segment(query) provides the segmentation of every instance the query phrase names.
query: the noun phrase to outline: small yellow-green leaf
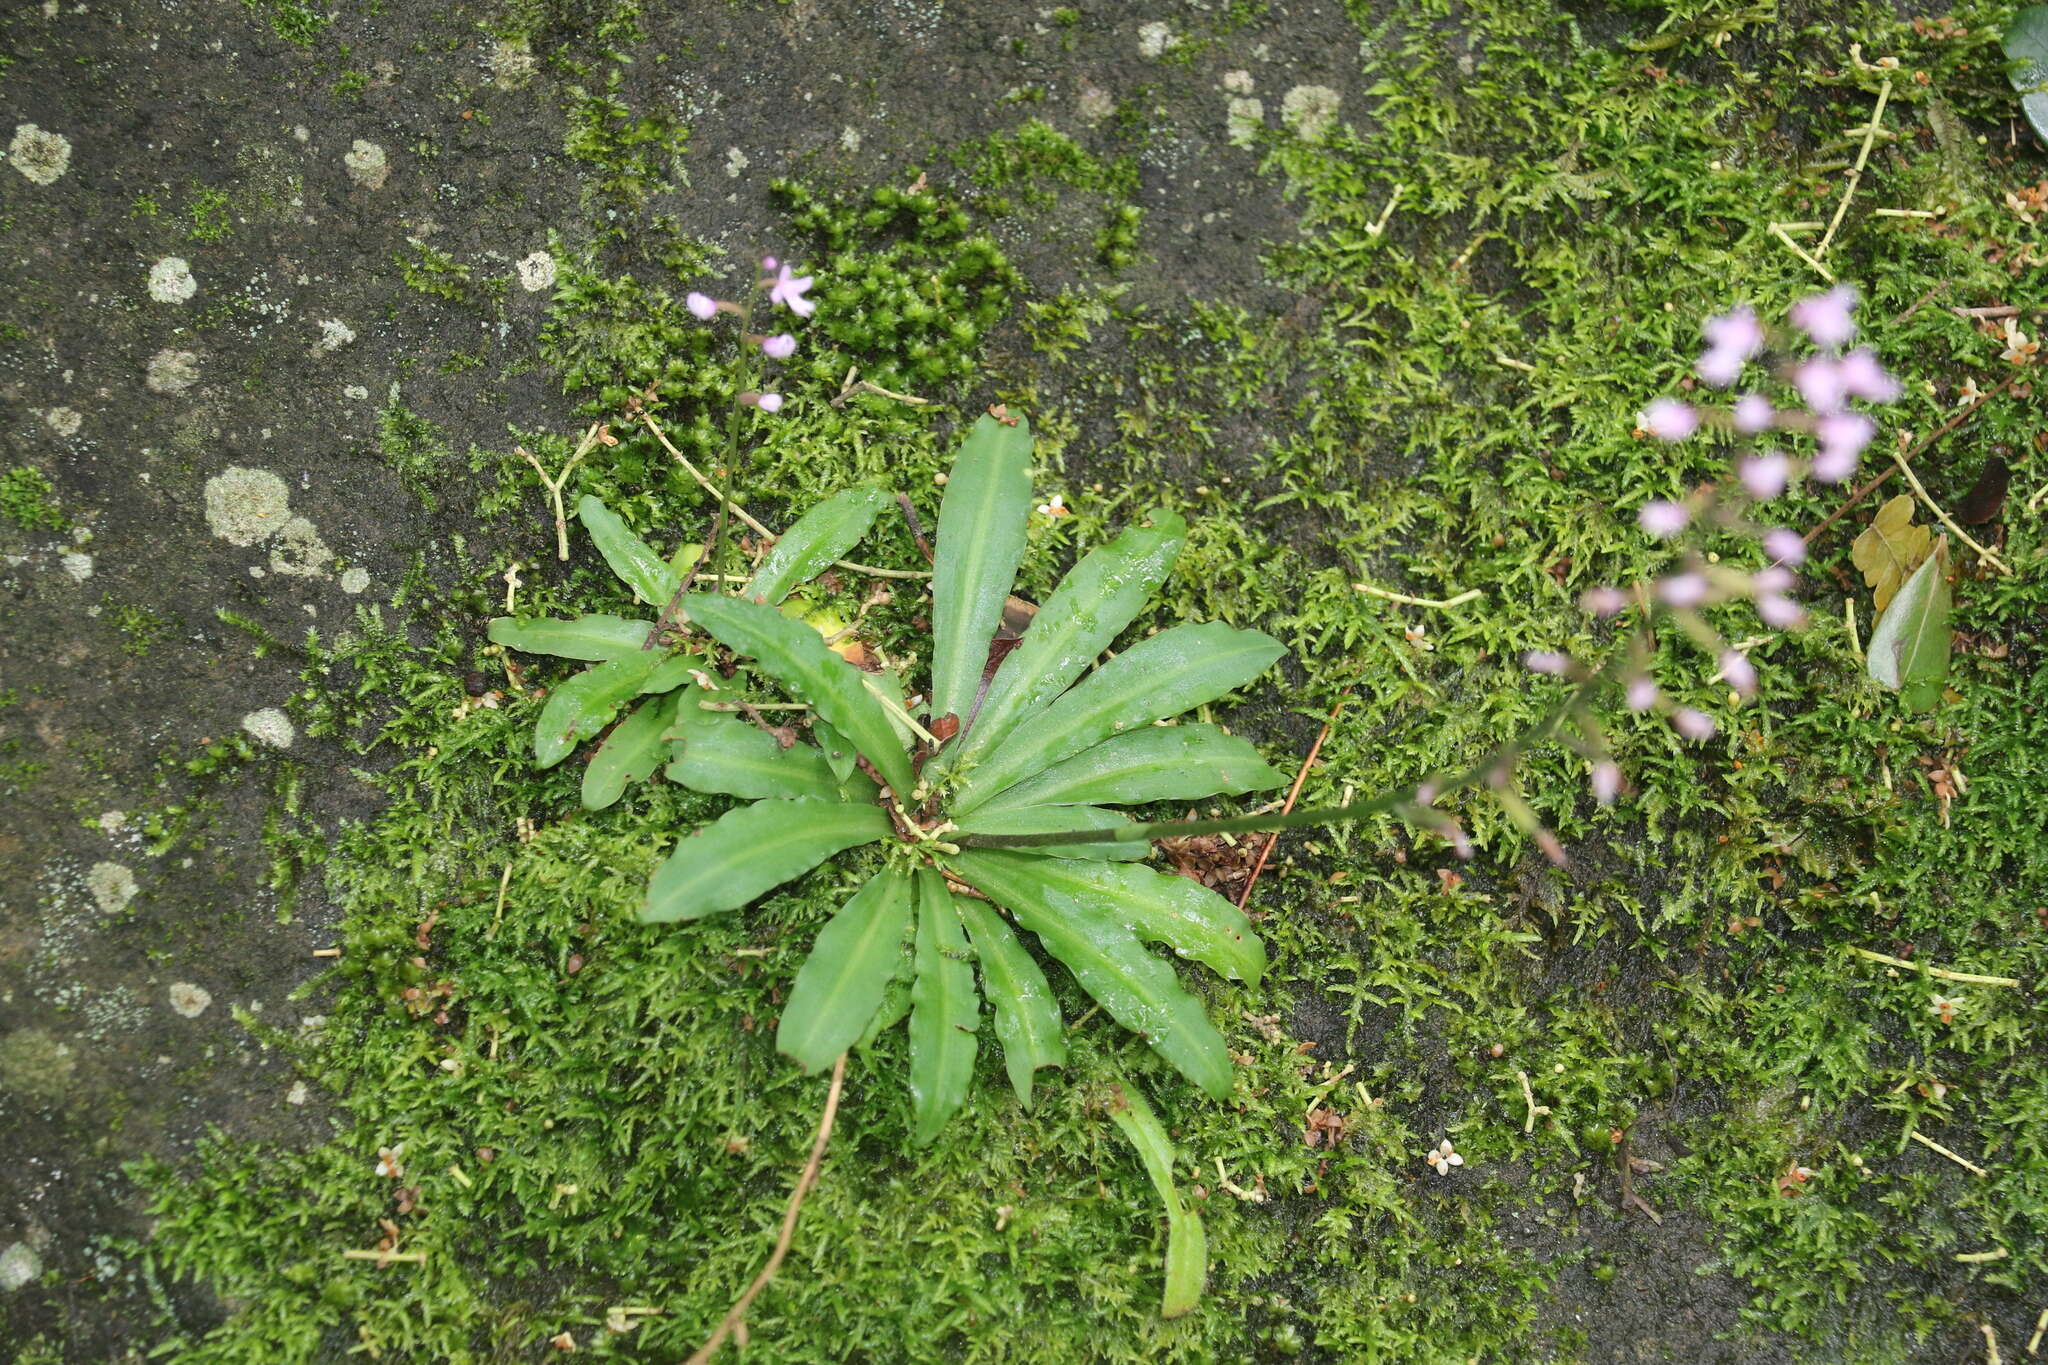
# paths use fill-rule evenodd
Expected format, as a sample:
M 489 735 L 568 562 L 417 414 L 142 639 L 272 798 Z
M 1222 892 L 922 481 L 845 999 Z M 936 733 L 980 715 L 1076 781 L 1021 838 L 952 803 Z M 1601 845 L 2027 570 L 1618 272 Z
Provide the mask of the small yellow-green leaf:
M 1852 544 L 1852 560 L 1872 590 L 1875 610 L 1883 613 L 1907 577 L 1927 558 L 1932 534 L 1926 526 L 1913 524 L 1914 499 L 1909 493 L 1892 498 L 1879 509 L 1870 526 Z
M 639 652 L 653 623 L 600 614 L 588 614 L 571 620 L 502 617 L 491 620 L 487 633 L 492 642 L 524 652 L 552 655 L 588 661 L 616 659 Z

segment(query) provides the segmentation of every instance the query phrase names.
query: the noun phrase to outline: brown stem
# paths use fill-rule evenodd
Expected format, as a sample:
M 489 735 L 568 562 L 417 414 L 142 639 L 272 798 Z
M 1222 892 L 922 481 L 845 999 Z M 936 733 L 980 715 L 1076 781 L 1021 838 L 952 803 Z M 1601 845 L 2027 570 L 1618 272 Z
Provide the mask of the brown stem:
M 1334 706 L 1311 746 L 1299 769 L 1281 810 L 1282 815 L 1291 813 L 1308 776 L 1314 765 L 1335 721 L 1343 711 L 1349 692 L 1348 688 Z M 1237 909 L 1244 910 L 1280 835 L 1277 830 L 1269 834 L 1255 862 L 1237 903 Z
M 802 1204 L 817 1178 L 833 1125 L 842 1090 L 846 1057 L 843 1052 L 835 1062 L 828 1094 L 809 1159 L 790 1198 L 777 1242 L 766 1264 L 726 1314 L 709 1339 L 689 1358 L 688 1365 L 707 1365 L 729 1336 L 743 1328 L 746 1313 L 752 1302 L 774 1277 L 791 1246 Z

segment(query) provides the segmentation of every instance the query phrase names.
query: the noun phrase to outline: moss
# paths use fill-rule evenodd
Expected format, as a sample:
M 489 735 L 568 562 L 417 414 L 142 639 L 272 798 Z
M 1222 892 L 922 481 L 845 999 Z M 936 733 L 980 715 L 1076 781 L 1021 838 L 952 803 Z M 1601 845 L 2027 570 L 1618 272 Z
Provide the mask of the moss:
M 310 48 L 333 22 L 330 15 L 308 5 L 302 0 L 241 0 L 245 9 L 265 22 L 278 37 L 297 47 Z
M 54 498 L 54 486 L 46 476 L 32 466 L 18 464 L 0 473 L 0 514 L 23 530 L 46 530 L 62 534 L 69 529 L 69 522 Z
M 1826 537 L 1807 591 L 1816 627 L 1759 643 L 1765 692 L 1736 708 L 1685 646 L 1655 660 L 1666 689 L 1716 714 L 1724 737 L 1702 752 L 1627 714 L 1611 727 L 1633 788 L 1609 815 L 1584 798 L 1584 759 L 1559 746 L 1526 757 L 1525 786 L 1575 860 L 1551 872 L 1495 804 L 1462 804 L 1478 853 L 1469 864 L 1389 821 L 1289 839 L 1258 893 L 1275 972 L 1261 992 L 1216 987 L 1211 1010 L 1245 1060 L 1231 1104 L 1205 1103 L 1106 1031 L 1027 1114 L 990 1086 L 932 1150 L 909 1158 L 899 1038 L 855 1056 L 839 1134 L 790 1263 L 751 1317 L 755 1348 L 781 1359 L 888 1358 L 911 1338 L 958 1360 L 1591 1358 L 1603 1346 L 1567 1318 L 1662 1293 L 1661 1254 L 1616 1253 L 1620 1169 L 1647 1203 L 1713 1240 L 1707 1287 L 1735 1278 L 1747 1315 L 1716 1320 L 1748 1350 L 1829 1359 L 1960 1358 L 1983 1320 L 2023 1339 L 2048 1247 L 2048 1097 L 2032 1055 L 2043 1014 L 2031 991 L 1972 985 L 1944 1020 L 1929 979 L 1852 955 L 1854 947 L 2031 983 L 2048 968 L 2037 893 L 2048 850 L 2034 806 L 2048 752 L 2040 574 L 1961 583 L 1953 696 L 1933 717 L 1907 717 L 1865 683 L 1844 629 L 1848 535 Z M 1876 78 L 1840 63 L 1849 39 L 1931 77 L 1894 89 L 1896 127 L 2005 117 L 1991 24 L 1942 39 L 1859 5 L 1815 28 L 1700 9 L 1616 11 L 1600 28 L 1550 4 L 1500 2 L 1446 23 L 1446 3 L 1359 21 L 1372 83 L 1371 134 L 1261 143 L 1303 226 L 1266 259 L 1286 298 L 1268 312 L 1064 279 L 1011 313 L 1026 285 L 985 230 L 1057 233 L 1063 194 L 1125 199 L 1124 173 L 1035 124 L 963 150 L 957 191 L 780 189 L 794 253 L 820 281 L 781 421 L 750 428 L 745 500 L 773 526 L 819 493 L 884 475 L 930 517 L 949 422 L 996 394 L 1033 412 L 1045 485 L 1064 488 L 1073 516 L 1035 520 L 1021 592 L 1042 594 L 1072 554 L 1145 505 L 1183 509 L 1192 531 L 1164 610 L 1264 626 L 1293 650 L 1273 696 L 1216 714 L 1289 765 L 1344 699 L 1302 801 L 1331 802 L 1478 756 L 1553 700 L 1512 662 L 1529 645 L 1600 652 L 1577 593 L 1659 570 L 1629 511 L 1723 472 L 1724 449 L 1651 447 L 1632 434 L 1634 412 L 1684 375 L 1702 318 L 1740 295 L 1775 314 L 1815 282 L 1765 226 L 1831 204 L 1840 184 L 1791 150 L 1867 120 Z M 346 944 L 327 1038 L 291 1044 L 306 1075 L 343 1101 L 334 1141 L 290 1152 L 216 1139 L 185 1164 L 144 1169 L 162 1221 L 148 1260 L 229 1300 L 224 1323 L 167 1323 L 170 1359 L 309 1359 L 362 1344 L 404 1360 L 529 1354 L 561 1329 L 624 1359 L 687 1353 L 758 1266 L 821 1098 L 768 1044 L 786 984 L 843 884 L 820 872 L 752 910 L 671 931 L 626 916 L 668 840 L 718 807 L 664 783 L 587 813 L 573 771 L 530 772 L 525 749 L 548 666 L 513 676 L 475 628 L 503 605 L 502 561 L 451 544 L 333 642 L 313 644 L 295 714 L 310 734 L 348 745 L 386 802 L 317 849 L 276 827 L 282 880 L 320 859 Z M 659 223 L 668 141 L 610 104 L 586 117 L 595 210 L 640 194 L 638 214 L 567 245 L 542 351 L 585 418 L 611 418 L 644 391 L 686 455 L 716 453 L 732 360 L 676 303 L 682 287 L 729 295 L 747 271 Z M 1997 187 L 2040 170 L 1930 135 L 1875 155 L 1830 260 L 1865 287 L 1867 337 L 1908 381 L 1893 422 L 1924 431 L 1951 415 L 1958 386 L 2001 378 L 1998 343 L 1925 296 L 2024 298 L 2033 267 Z M 1213 1242 L 1209 1297 L 1186 1321 L 1154 1318 L 1159 1239 L 1144 1175 L 1086 1099 L 1114 1070 L 1145 1087 L 1173 1129 Z M 702 538 L 707 499 L 646 437 L 625 428 L 575 476 L 666 549 Z M 1990 405 L 1918 466 L 1938 498 L 1959 496 L 1990 446 L 2038 481 L 2039 399 Z M 521 590 L 522 611 L 625 610 L 601 569 L 552 561 Z M 528 469 L 500 453 L 484 509 L 525 508 L 516 543 L 531 563 L 552 543 Z M 403 447 L 429 490 L 457 463 L 425 420 L 405 413 Z M 382 1270 L 338 1255 L 370 1245 L 386 1216 L 426 1261 Z M 1355 591 L 1357 581 L 1424 597 L 1482 593 L 1454 610 L 1405 607 Z M 922 607 L 906 592 L 869 617 L 890 650 Z M 1777 505 L 1789 525 L 1814 526 L 1841 495 L 1803 492 Z M 2039 522 L 2007 517 L 2008 555 L 2038 566 Z M 909 536 L 887 524 L 862 553 L 913 564 Z M 1419 1154 L 1449 1136 L 1468 1164 L 1440 1180 Z M 410 1212 L 373 1166 L 403 1143 Z M 1935 227 L 1865 211 L 1954 200 Z M 932 406 L 841 390 L 848 368 Z M 603 1326 L 619 1304 L 664 1308 L 623 1334 Z M 1341 1139 L 1307 1144 L 1311 1108 L 1343 1121 Z M 1983 1166 L 1981 1180 L 1910 1139 L 1915 1131 Z M 521 438 L 553 470 L 568 442 Z M 1933 770 L 1968 776 L 1944 804 Z

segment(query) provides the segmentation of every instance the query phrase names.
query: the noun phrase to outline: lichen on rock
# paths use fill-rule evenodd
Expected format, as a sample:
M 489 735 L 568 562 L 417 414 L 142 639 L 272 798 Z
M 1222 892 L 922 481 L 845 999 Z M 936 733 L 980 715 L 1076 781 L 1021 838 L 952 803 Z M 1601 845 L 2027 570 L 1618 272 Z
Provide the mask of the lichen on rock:
M 44 130 L 34 123 L 17 124 L 8 152 L 8 162 L 25 177 L 39 185 L 50 185 L 67 173 L 72 155 L 72 145 L 66 136 Z
M 281 531 L 292 519 L 289 504 L 289 490 L 283 479 L 271 471 L 235 466 L 208 480 L 205 490 L 207 520 L 214 535 L 240 546 L 254 545 Z

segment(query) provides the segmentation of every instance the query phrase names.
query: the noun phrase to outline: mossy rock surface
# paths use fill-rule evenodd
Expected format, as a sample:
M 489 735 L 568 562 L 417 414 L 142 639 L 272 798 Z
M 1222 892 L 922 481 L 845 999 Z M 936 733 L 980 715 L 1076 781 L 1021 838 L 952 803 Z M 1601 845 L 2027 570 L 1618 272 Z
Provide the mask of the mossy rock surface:
M 823 1095 L 771 1046 L 778 1004 L 847 877 L 830 869 L 686 932 L 630 919 L 668 841 L 725 806 L 658 780 L 586 812 L 579 758 L 535 774 L 525 760 L 548 664 L 512 676 L 483 633 L 504 610 L 636 614 L 572 524 L 569 560 L 523 447 L 553 473 L 593 421 L 613 434 L 571 477 L 664 551 L 704 539 L 710 500 L 622 409 L 646 388 L 687 456 L 715 458 L 732 358 L 680 305 L 685 290 L 731 291 L 756 251 L 803 263 L 821 303 L 737 474 L 748 508 L 774 527 L 836 489 L 884 478 L 931 520 L 957 433 L 996 401 L 1032 416 L 1040 496 L 1019 592 L 1041 598 L 1078 552 L 1160 504 L 1191 525 L 1159 615 L 1262 628 L 1290 646 L 1275 685 L 1213 715 L 1290 773 L 1345 696 L 1302 800 L 1329 803 L 1476 756 L 1547 703 L 1514 662 L 1524 648 L 1599 649 L 1577 593 L 1656 571 L 1632 509 L 1723 473 L 1724 449 L 1645 443 L 1633 416 L 1685 380 L 1703 318 L 1743 298 L 1771 317 L 1822 282 L 1769 225 L 1833 219 L 1882 83 L 1888 112 L 1823 264 L 1862 291 L 1865 335 L 1906 383 L 1880 441 L 1929 432 L 2016 374 L 1991 306 L 2038 339 L 2048 305 L 2033 187 L 2048 177 L 1999 66 L 1999 5 L 1900 19 L 1885 5 L 1219 4 L 1150 7 L 547 0 L 109 3 L 1 15 L 0 646 L 0 1247 L 40 1273 L 0 1296 L 0 1361 L 527 1360 L 568 1331 L 585 1354 L 651 1362 L 686 1356 L 761 1263 Z M 2040 383 L 1993 400 L 1914 463 L 1935 501 L 1956 508 L 1996 454 L 2012 485 L 1990 522 L 2017 575 L 1959 580 L 1951 693 L 1924 718 L 1864 683 L 1843 610 L 1870 618 L 1848 551 L 1876 499 L 1815 542 L 1807 631 L 1756 645 L 1763 695 L 1735 708 L 1703 658 L 1672 646 L 1659 678 L 1722 725 L 1705 751 L 1626 718 L 1613 727 L 1631 790 L 1602 814 L 1568 750 L 1528 756 L 1530 797 L 1573 856 L 1552 871 L 1493 806 L 1471 804 L 1472 863 L 1390 823 L 1285 841 L 1252 902 L 1274 966 L 1257 990 L 1193 977 L 1241 1063 L 1232 1101 L 1213 1103 L 1096 1019 L 1022 1111 L 985 1049 L 974 1099 L 931 1148 L 910 1156 L 900 1033 L 855 1054 L 834 1147 L 787 1266 L 749 1319 L 760 1360 L 1044 1360 L 1954 1360 L 2025 1351 L 2048 1270 L 2048 1092 L 2041 1083 L 2048 853 L 2036 799 L 2048 767 Z M 1163 1227 L 1144 1171 L 1099 1109 L 1107 1085 L 1136 1083 L 1171 1129 L 1210 1238 L 1208 1292 L 1187 1318 L 1157 1320 Z M 909 641 L 923 602 L 840 578 L 806 606 Z M 885 518 L 861 556 L 914 567 L 909 531 Z M 1804 491 L 1777 505 L 1788 526 L 1816 526 L 1843 494 Z M 1849 948 L 2024 984 L 1944 984 Z M 364 1262 L 391 1218 L 421 1262 Z M 1481 591 L 1451 610 L 1392 604 L 1356 581 L 1428 600 Z M 1422 1155 L 1448 1137 L 1467 1164 L 1439 1178 Z

